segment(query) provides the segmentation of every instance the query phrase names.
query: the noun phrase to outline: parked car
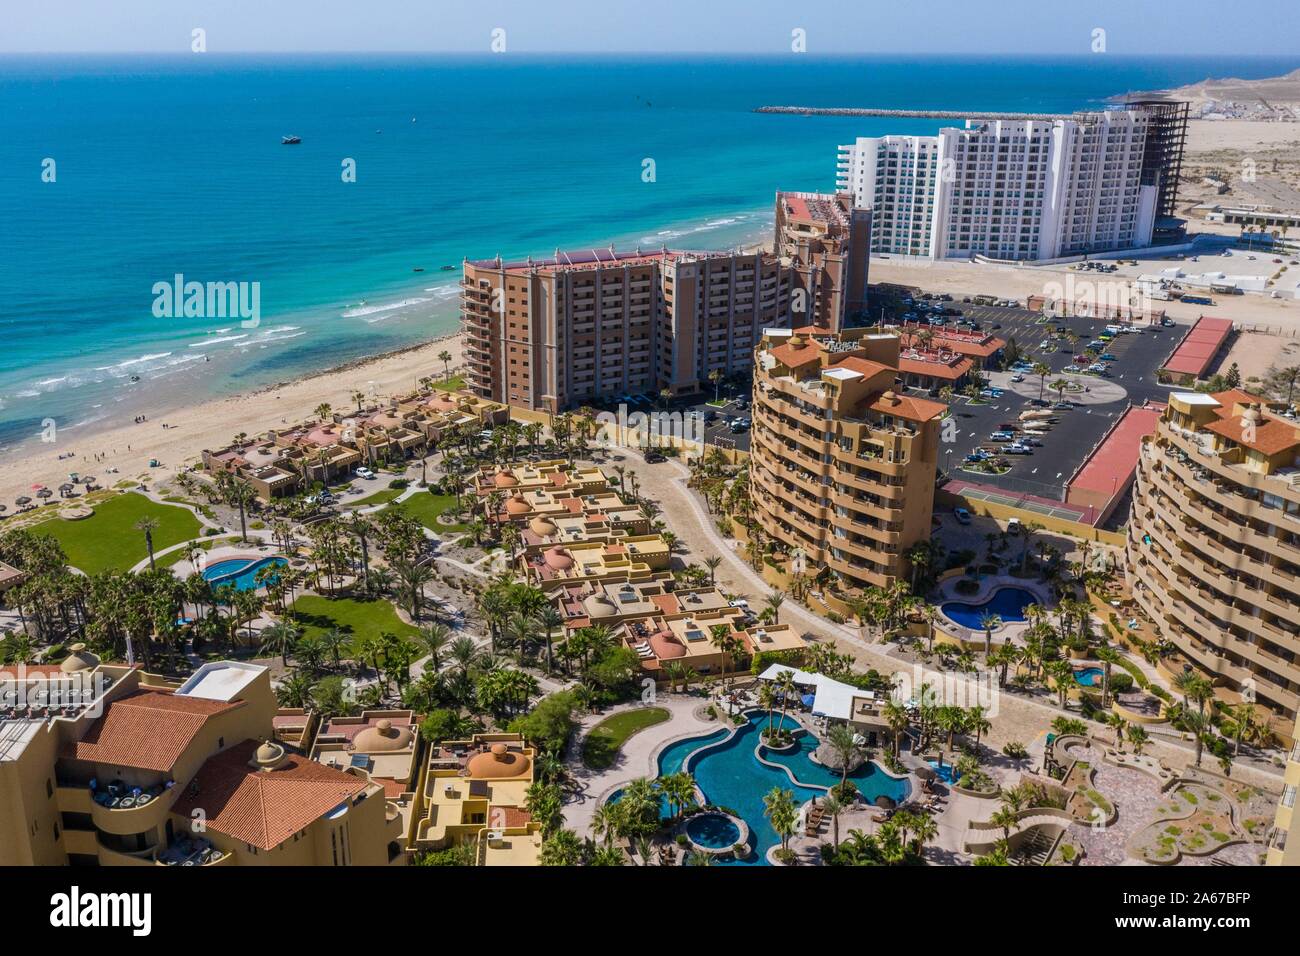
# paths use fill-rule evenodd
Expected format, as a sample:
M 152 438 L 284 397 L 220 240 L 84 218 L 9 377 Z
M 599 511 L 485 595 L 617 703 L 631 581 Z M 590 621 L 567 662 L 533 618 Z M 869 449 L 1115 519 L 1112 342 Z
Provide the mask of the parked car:
M 1114 354 L 1109 352 L 1105 352 L 1100 355 L 1100 359 L 1104 361 L 1108 361 L 1113 362 L 1118 360 Z
M 1025 374 L 1017 372 L 1011 376 L 1010 381 L 1013 383 L 1020 383 L 1025 381 Z
M 971 513 L 965 507 L 956 507 L 954 510 L 954 517 L 961 525 L 967 525 L 971 523 L 972 519 Z
M 661 463 L 667 460 L 665 456 L 661 453 L 656 451 L 648 451 L 645 456 L 645 460 L 648 464 Z
M 374 479 L 376 476 L 374 472 L 367 467 L 362 466 L 355 469 L 355 474 L 359 477 L 365 479 Z

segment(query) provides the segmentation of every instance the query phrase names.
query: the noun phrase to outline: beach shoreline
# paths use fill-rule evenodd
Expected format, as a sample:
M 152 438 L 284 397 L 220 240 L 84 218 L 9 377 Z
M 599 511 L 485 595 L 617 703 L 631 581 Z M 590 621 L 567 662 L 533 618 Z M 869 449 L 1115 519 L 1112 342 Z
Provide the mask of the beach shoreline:
M 312 417 L 323 402 L 338 410 L 353 408 L 352 393 L 363 391 L 371 402 L 414 392 L 423 376 L 442 380 L 447 367 L 454 373 L 465 363 L 460 331 L 456 331 L 416 344 L 359 359 L 322 371 L 173 409 L 143 421 L 86 432 L 71 430 L 55 431 L 53 442 L 34 440 L 8 450 L 0 467 L 0 501 L 14 511 L 13 499 L 30 493 L 37 484 L 56 489 L 73 473 L 95 476 L 101 486 L 111 487 L 122 481 L 167 477 L 201 460 L 202 450 L 226 447 L 238 433 L 253 435 L 272 429 L 284 428 Z M 452 356 L 448 363 L 437 357 L 444 350 Z M 159 460 L 159 467 L 149 467 L 150 459 Z

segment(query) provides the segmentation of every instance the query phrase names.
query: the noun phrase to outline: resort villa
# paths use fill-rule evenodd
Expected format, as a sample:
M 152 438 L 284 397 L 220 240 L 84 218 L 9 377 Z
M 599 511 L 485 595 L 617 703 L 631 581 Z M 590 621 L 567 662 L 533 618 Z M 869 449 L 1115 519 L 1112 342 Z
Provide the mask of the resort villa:
M 472 485 L 477 495 L 483 497 L 498 492 L 508 496 L 536 491 L 545 491 L 552 494 L 583 495 L 602 493 L 610 490 L 608 477 L 596 466 L 572 467 L 564 460 L 551 460 L 505 468 L 482 467 L 472 480 Z
M 356 716 L 336 716 L 322 722 L 310 749 L 311 759 L 339 770 L 358 768 L 365 771 L 371 780 L 383 787 L 385 799 L 401 814 L 403 832 L 408 832 L 414 791 L 418 776 L 419 727 L 416 713 L 409 710 L 367 710 Z
M 458 428 L 501 424 L 509 419 L 508 409 L 465 392 L 435 391 L 431 394 L 415 393 L 353 414 L 333 413 L 327 420 L 310 422 L 281 430 L 271 430 L 223 449 L 202 451 L 202 463 L 209 474 L 229 473 L 246 481 L 263 501 L 294 494 L 315 481 L 330 483 L 343 480 L 359 465 L 401 460 L 425 453 L 443 437 Z
M 182 683 L 168 681 L 129 666 L 104 665 L 78 644 L 61 664 L 0 669 L 5 705 L 0 713 L 0 865 L 380 865 L 401 859 L 401 816 L 384 798 L 384 788 L 362 768 L 335 769 L 309 760 L 272 740 L 275 700 L 267 667 L 226 661 L 205 663 Z
M 715 673 L 723 669 L 723 652 L 713 639 L 714 628 L 721 626 L 738 641 L 738 656 L 750 656 L 761 651 L 802 652 L 808 645 L 801 635 L 787 625 L 747 626 L 747 612 L 732 605 L 717 588 L 669 590 L 664 579 L 649 582 L 566 586 L 551 598 L 563 617 L 566 636 L 584 627 L 600 625 L 610 628 L 615 637 L 640 656 L 643 669 L 660 680 L 673 661 L 699 674 Z
M 518 558 L 521 570 L 529 583 L 547 592 L 568 584 L 645 581 L 668 569 L 670 562 L 669 543 L 659 534 L 620 537 L 615 541 L 583 541 L 565 545 L 555 545 L 538 552 L 521 554 Z
M 517 734 L 507 733 L 476 734 L 469 740 L 445 742 L 430 749 L 416 795 L 409 843 L 419 849 L 443 849 L 455 845 L 473 846 L 477 864 L 492 866 L 537 866 L 542 839 L 540 826 L 525 808 L 527 791 L 535 779 L 535 751 Z

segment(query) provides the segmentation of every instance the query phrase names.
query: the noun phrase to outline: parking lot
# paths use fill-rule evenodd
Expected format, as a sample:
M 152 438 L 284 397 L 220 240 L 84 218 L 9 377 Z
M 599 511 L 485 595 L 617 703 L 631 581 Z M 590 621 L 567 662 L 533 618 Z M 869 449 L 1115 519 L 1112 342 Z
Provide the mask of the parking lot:
M 1009 372 L 989 373 L 990 383 L 1002 393 L 973 403 L 963 395 L 953 403 L 955 430 L 944 436 L 952 440 L 941 449 L 940 468 L 948 474 L 1015 493 L 1062 499 L 1066 483 L 1130 402 L 1139 406 L 1146 400 L 1164 401 L 1170 390 L 1156 381 L 1155 370 L 1162 364 L 1185 329 L 1144 327 L 1143 332 L 1118 335 L 1106 346 L 1106 354 L 1114 354 L 1107 377 L 1075 374 L 1069 340 L 1057 338 L 1055 351 L 1043 351 L 1041 343 L 1059 328 L 1068 328 L 1080 337 L 1077 349 L 1080 353 L 1107 323 L 1085 318 L 1046 319 L 1023 310 L 962 306 L 969 316 L 999 337 L 1017 342 L 1026 362 L 1043 364 L 1052 370 L 1045 378 L 1026 372 L 1022 382 L 1013 383 Z M 1005 456 L 1012 467 L 1002 475 L 964 470 L 964 459 L 981 445 L 991 444 L 988 437 L 1001 426 L 1019 424 L 1020 413 L 1035 408 L 1039 398 L 1054 404 L 1058 396 L 1049 386 L 1060 378 L 1079 383 L 1084 390 L 1064 395 L 1075 406 L 1067 410 L 1052 410 L 1058 419 L 1027 455 Z

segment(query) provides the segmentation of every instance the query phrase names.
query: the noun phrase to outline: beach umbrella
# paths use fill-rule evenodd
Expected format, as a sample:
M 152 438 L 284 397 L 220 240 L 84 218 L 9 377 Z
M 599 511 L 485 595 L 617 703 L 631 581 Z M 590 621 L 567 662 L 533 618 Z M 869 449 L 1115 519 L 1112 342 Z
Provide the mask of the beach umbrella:
M 31 502 L 32 498 L 25 496 L 20 496 L 15 499 L 15 503 L 19 506 L 23 506 Z
M 3 504 L 0 504 L 0 513 L 5 512 L 3 511 L 7 510 L 7 506 Z
M 928 765 L 914 767 L 912 772 L 920 779 L 925 780 L 932 780 L 936 779 L 937 775 L 936 771 Z
M 878 807 L 885 809 L 894 809 L 897 805 L 893 799 L 883 794 L 877 797 L 875 802 Z
M 42 499 L 51 497 L 53 493 L 50 489 L 46 488 L 42 488 L 36 492 L 37 497 L 42 498 Z

